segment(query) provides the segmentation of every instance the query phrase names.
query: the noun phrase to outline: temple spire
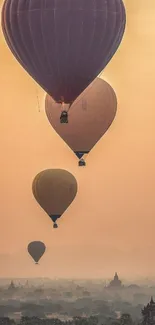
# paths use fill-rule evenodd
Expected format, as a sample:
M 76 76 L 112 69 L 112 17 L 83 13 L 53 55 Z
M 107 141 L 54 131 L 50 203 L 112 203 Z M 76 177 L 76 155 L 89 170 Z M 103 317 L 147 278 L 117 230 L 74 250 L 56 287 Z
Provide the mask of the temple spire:
M 114 278 L 115 280 L 119 280 L 117 272 L 115 272 Z
M 151 297 L 150 302 L 145 306 L 144 307 L 142 310 L 143 321 L 142 324 L 145 325 L 155 325 L 155 303 L 152 296 Z
M 122 287 L 122 285 L 121 281 L 118 276 L 117 272 L 116 271 L 113 279 L 109 284 L 108 287 L 110 288 L 114 287 L 112 288 L 118 288 Z

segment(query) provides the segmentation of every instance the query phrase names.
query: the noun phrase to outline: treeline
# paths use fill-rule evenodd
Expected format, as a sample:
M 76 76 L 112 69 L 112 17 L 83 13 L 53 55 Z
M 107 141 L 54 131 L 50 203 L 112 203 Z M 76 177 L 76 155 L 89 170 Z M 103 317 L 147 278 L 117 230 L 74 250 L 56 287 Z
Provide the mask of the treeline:
M 65 321 L 61 321 L 60 319 L 52 318 L 54 319 L 50 319 L 44 318 L 46 319 L 41 319 L 37 317 L 21 317 L 20 322 L 19 320 L 17 324 L 15 320 L 11 319 L 8 317 L 1 317 L 0 320 L 0 325 L 50 325 L 140 325 L 141 321 L 133 322 L 133 321 L 130 314 L 122 314 L 120 318 L 121 319 L 114 319 L 110 317 L 105 319 L 106 320 L 101 320 L 100 317 L 93 316 L 89 317 L 73 317 L 73 320 Z
M 88 318 L 93 315 L 99 315 L 102 319 L 110 317 L 112 318 L 116 318 L 116 311 L 120 311 L 121 314 L 126 313 L 130 314 L 133 320 L 135 320 L 141 317 L 141 310 L 144 306 L 139 304 L 140 305 L 135 306 L 127 302 L 115 301 L 111 303 L 101 300 L 93 300 L 89 298 L 85 299 L 78 299 L 73 302 L 68 302 L 61 300 L 57 302 L 53 303 L 53 301 L 45 299 L 40 300 L 38 304 L 30 302 L 21 302 L 16 300 L 7 302 L 0 304 L 0 317 L 4 317 L 12 315 L 16 313 L 21 313 L 21 316 L 25 317 L 26 316 L 31 317 L 35 316 L 41 319 L 47 317 L 52 314 L 56 316 L 60 315 L 65 318 L 67 316 L 70 318 L 77 317 L 81 317 L 84 315 Z

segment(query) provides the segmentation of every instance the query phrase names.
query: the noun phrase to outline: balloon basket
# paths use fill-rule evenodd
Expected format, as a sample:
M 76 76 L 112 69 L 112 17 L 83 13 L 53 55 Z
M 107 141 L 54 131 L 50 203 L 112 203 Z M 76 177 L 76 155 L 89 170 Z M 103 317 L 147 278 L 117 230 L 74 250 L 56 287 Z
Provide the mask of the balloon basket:
M 68 123 L 68 112 L 66 111 L 62 111 L 60 118 L 60 123 L 62 123 L 63 124 Z
M 80 167 L 85 167 L 86 166 L 86 162 L 82 159 L 83 160 L 79 160 L 78 165 Z

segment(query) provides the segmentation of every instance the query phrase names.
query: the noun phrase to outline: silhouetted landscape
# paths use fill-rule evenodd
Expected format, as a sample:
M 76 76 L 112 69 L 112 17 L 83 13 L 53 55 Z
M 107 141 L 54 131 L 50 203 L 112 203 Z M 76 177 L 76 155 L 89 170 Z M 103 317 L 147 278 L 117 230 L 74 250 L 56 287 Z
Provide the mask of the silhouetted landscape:
M 112 281 L 96 280 L 74 280 L 58 279 L 52 280 L 47 278 L 29 279 L 1 279 L 0 284 L 0 324 L 70 324 L 79 325 L 83 324 L 98 325 L 116 325 L 122 324 L 126 325 L 135 324 L 141 324 L 146 313 L 143 312 L 145 305 L 149 306 L 153 306 L 155 312 L 155 304 L 152 297 L 155 292 L 155 283 L 147 284 L 123 284 L 116 272 Z

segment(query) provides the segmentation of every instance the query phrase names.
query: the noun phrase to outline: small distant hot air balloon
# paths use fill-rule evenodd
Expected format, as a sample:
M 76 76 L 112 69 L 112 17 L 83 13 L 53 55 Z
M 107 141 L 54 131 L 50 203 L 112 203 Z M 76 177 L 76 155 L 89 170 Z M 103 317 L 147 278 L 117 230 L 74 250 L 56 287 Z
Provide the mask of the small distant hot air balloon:
M 44 1 L 40 0 L 35 1 L 29 0 L 5 0 L 3 7 L 1 20 L 3 33 L 7 43 L 14 56 L 23 67 L 42 88 L 57 102 L 67 104 L 68 108 L 72 103 L 102 71 L 113 56 L 119 46 L 125 30 L 126 18 L 125 9 L 122 0 L 48 0 Z M 67 111 L 63 105 L 62 110 L 61 123 L 67 122 Z
M 105 133 L 109 128 L 111 124 L 115 117 L 117 108 L 117 99 L 114 91 L 110 85 L 106 82 L 99 78 L 97 78 L 84 92 L 74 103 L 72 109 L 69 116 L 70 120 L 70 124 L 63 124 L 63 125 L 59 123 L 59 117 L 58 104 L 54 102 L 52 98 L 48 95 L 46 96 L 45 105 L 45 109 L 47 117 L 50 123 L 54 129 L 73 151 L 79 159 L 83 158 L 83 155 L 89 153 L 90 151 Z M 79 163 L 79 165 L 85 165 L 84 160 L 80 160 Z
M 44 243 L 40 241 L 34 241 L 30 243 L 29 244 L 27 248 L 28 251 L 31 256 L 35 262 L 35 264 L 39 264 L 38 263 L 40 259 L 43 255 L 45 253 L 46 247 Z
M 37 201 L 44 210 L 47 213 L 54 223 L 53 227 L 56 228 L 58 227 L 56 221 L 59 217 L 60 218 L 65 211 L 73 201 L 77 193 L 77 182 L 74 176 L 69 172 L 65 170 L 59 169 L 48 169 L 39 173 L 34 179 L 32 186 L 33 195 Z

